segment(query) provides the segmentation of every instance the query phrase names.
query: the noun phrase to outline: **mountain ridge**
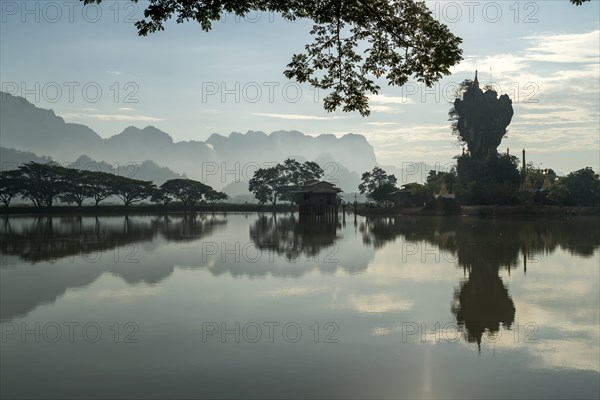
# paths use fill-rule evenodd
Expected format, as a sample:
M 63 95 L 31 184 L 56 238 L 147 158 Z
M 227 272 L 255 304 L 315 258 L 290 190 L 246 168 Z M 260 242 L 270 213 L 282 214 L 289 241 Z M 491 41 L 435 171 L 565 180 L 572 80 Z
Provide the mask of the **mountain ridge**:
M 68 122 L 52 110 L 40 108 L 23 98 L 0 92 L 2 99 L 0 114 L 1 146 L 27 151 L 48 156 L 59 162 L 72 162 L 77 155 L 85 154 L 91 158 L 113 164 L 141 163 L 149 159 L 176 172 L 204 182 L 219 189 L 234 181 L 248 181 L 255 169 L 282 161 L 291 155 L 299 155 L 308 160 L 325 159 L 339 164 L 339 170 L 345 170 L 359 175 L 378 164 L 373 148 L 363 135 L 348 133 L 340 137 L 326 133 L 313 136 L 294 130 L 278 130 L 269 134 L 259 131 L 249 130 L 245 133 L 233 132 L 226 136 L 218 133 L 213 133 L 205 140 L 175 141 L 168 133 L 150 125 L 143 128 L 129 126 L 113 136 L 103 138 L 87 125 Z M 355 179 L 351 178 L 349 183 L 340 181 L 340 186 L 346 190 L 355 190 Z

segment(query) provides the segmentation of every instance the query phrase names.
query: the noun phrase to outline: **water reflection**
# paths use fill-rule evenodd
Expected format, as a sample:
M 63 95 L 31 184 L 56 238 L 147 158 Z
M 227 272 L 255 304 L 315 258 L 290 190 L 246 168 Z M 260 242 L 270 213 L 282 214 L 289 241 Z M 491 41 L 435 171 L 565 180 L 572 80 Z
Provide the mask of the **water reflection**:
M 449 254 L 468 277 L 455 291 L 451 309 L 466 341 L 476 343 L 481 350 L 482 335 L 494 336 L 504 327 L 510 329 L 515 320 L 515 306 L 507 288 L 498 273 L 502 268 L 509 273 L 521 263 L 525 274 L 527 270 L 527 260 L 545 254 L 551 253 L 560 248 L 582 257 L 590 257 L 600 245 L 600 225 L 598 219 L 573 219 L 566 221 L 561 219 L 537 220 L 518 223 L 508 220 L 446 218 L 442 219 L 430 218 L 377 218 L 366 220 L 360 227 L 364 243 L 379 248 L 400 237 L 407 243 L 430 244 Z M 426 261 L 428 248 L 403 246 L 402 255 L 419 253 Z
M 306 223 L 293 214 L 250 214 L 59 218 L 12 218 L 0 221 L 0 315 L 3 329 L 41 324 L 41 342 L 15 334 L 2 344 L 0 386 L 5 397 L 78 397 L 93 392 L 96 397 L 170 397 L 174 392 L 186 397 L 264 397 L 271 393 L 295 393 L 301 397 L 422 398 L 487 398 L 491 394 L 505 398 L 562 398 L 583 397 L 598 398 L 598 290 L 598 252 L 600 237 L 598 220 L 560 219 L 527 221 L 418 218 L 347 218 L 332 224 Z M 240 328 L 241 340 L 216 334 L 204 342 L 201 327 L 210 320 L 231 330 L 237 321 L 242 326 L 278 322 L 273 343 L 265 328 L 259 342 L 247 340 L 253 333 Z M 117 321 L 122 328 L 130 320 L 139 326 L 139 343 L 115 343 L 112 328 Z M 57 344 L 45 339 L 44 326 L 80 323 L 74 343 L 65 330 Z M 80 328 L 91 321 L 99 324 L 106 333 L 98 343 L 83 341 Z M 304 330 L 299 342 L 291 343 L 282 335 L 283 325 L 295 322 Z M 339 326 L 338 343 L 324 343 L 329 321 Z M 526 343 L 526 322 L 539 325 L 535 344 Z M 440 340 L 440 329 L 434 328 L 436 322 L 452 325 L 448 341 Z M 487 340 L 489 336 L 511 325 L 512 329 L 497 341 Z M 406 338 L 403 330 L 405 321 L 421 330 Z
M 85 287 L 97 280 L 104 273 L 110 273 L 121 278 L 130 285 L 141 283 L 156 284 L 172 274 L 175 266 L 174 261 L 165 262 L 159 259 L 140 259 L 140 244 L 146 245 L 146 252 L 162 239 L 175 242 L 189 242 L 209 236 L 226 225 L 226 218 L 202 214 L 144 218 L 136 217 L 64 217 L 8 218 L 2 222 L 0 232 L 0 251 L 2 258 L 0 288 L 0 321 L 24 315 L 41 305 L 53 302 L 70 288 Z
M 451 218 L 362 218 L 345 228 L 344 220 L 327 222 L 302 221 L 294 214 L 274 214 L 243 216 L 218 216 L 207 214 L 142 217 L 68 217 L 6 218 L 0 224 L 1 280 L 0 320 L 5 321 L 28 313 L 40 305 L 53 302 L 70 288 L 87 287 L 105 272 L 118 276 L 131 285 L 141 283 L 156 284 L 172 275 L 176 268 L 206 268 L 215 276 L 227 274 L 233 277 L 257 277 L 298 278 L 314 271 L 324 274 L 332 274 L 340 271 L 350 274 L 365 272 L 376 251 L 400 238 L 401 247 L 395 250 L 398 265 L 408 253 L 435 251 L 448 255 L 450 260 L 464 271 L 465 280 L 458 283 L 451 305 L 451 310 L 467 341 L 480 345 L 484 335 L 492 335 L 503 327 L 510 327 L 515 321 L 515 305 L 501 275 L 501 271 L 512 272 L 518 267 L 526 272 L 526 259 L 553 252 L 559 248 L 587 258 L 600 246 L 600 226 L 597 219 L 560 219 L 521 221 Z
M 260 215 L 250 229 L 250 237 L 258 249 L 272 251 L 290 261 L 295 260 L 302 256 L 314 257 L 327 248 L 333 246 L 338 237 L 336 231 L 341 228 L 341 224 L 337 221 L 300 221 L 295 215 L 285 216 L 273 215 Z
M 260 277 L 269 276 L 298 278 L 314 270 L 327 274 L 335 273 L 339 269 L 351 273 L 365 271 L 374 253 L 373 249 L 363 249 L 346 242 L 342 249 L 338 245 L 340 224 L 336 221 L 320 223 L 299 221 L 295 215 L 253 215 L 251 220 L 228 216 L 237 224 L 224 233 L 229 217 L 206 214 L 188 214 L 173 216 L 133 217 L 62 217 L 6 218 L 0 226 L 0 251 L 3 260 L 2 265 L 0 320 L 8 320 L 28 313 L 40 305 L 53 302 L 71 288 L 87 287 L 105 272 L 120 277 L 129 284 L 157 284 L 173 274 L 176 267 L 193 269 L 206 268 L 215 276 L 227 274 L 234 277 Z M 223 235 L 216 238 L 217 232 Z
M 160 235 L 169 241 L 179 242 L 192 241 L 212 234 L 216 228 L 224 226 L 228 220 L 204 214 L 186 214 L 178 216 L 162 216 L 145 219 L 130 217 L 61 217 L 38 217 L 30 219 L 18 219 L 4 218 L 0 231 L 0 252 L 4 255 L 15 255 L 22 260 L 34 263 L 45 261 L 53 261 L 78 255 L 84 254 L 92 261 L 99 253 L 118 248 L 126 248 L 129 244 L 150 241 Z

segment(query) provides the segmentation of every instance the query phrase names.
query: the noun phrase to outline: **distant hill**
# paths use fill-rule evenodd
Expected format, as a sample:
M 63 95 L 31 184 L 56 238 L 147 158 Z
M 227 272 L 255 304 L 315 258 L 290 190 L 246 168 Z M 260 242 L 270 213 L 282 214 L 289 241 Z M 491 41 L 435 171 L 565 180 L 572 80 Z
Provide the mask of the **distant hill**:
M 95 161 L 86 155 L 82 155 L 74 162 L 70 166 L 80 169 L 89 170 L 97 170 L 110 173 L 115 173 L 119 175 L 141 180 L 152 181 L 156 184 L 160 185 L 168 180 L 182 178 L 187 180 L 186 174 L 178 174 L 165 167 L 161 167 L 154 162 L 149 160 L 145 160 L 140 164 L 135 163 L 123 164 L 116 163 L 112 165 L 103 161 Z
M 190 141 L 174 142 L 170 135 L 152 126 L 143 128 L 129 127 L 118 134 L 105 139 L 85 125 L 69 123 L 51 110 L 39 108 L 23 98 L 0 92 L 0 126 L 2 145 L 49 156 L 60 163 L 69 162 L 81 154 L 87 154 L 91 159 L 102 160 L 110 164 L 125 165 L 131 163 L 140 164 L 148 160 L 177 172 L 184 173 L 190 178 L 200 180 L 219 190 L 231 182 L 249 180 L 256 168 L 282 161 L 291 155 L 297 155 L 309 160 L 317 160 L 321 163 L 330 163 L 326 173 L 336 171 L 339 186 L 346 190 L 356 190 L 357 180 L 362 172 L 372 169 L 377 163 L 373 149 L 364 136 L 350 133 L 338 138 L 330 134 L 310 136 L 297 131 L 279 131 L 268 134 L 261 132 L 249 131 L 245 134 L 234 132 L 227 136 L 213 134 L 205 141 Z
M 52 161 L 52 157 L 43 156 L 39 156 L 31 152 L 27 151 L 22 151 L 11 148 L 0 147 L 0 170 L 10 170 L 17 169 L 19 165 L 33 161 L 39 163 L 47 163 Z
M 65 163 L 62 165 L 69 167 L 80 169 L 101 171 L 110 173 L 114 173 L 136 179 L 152 181 L 159 185 L 170 179 L 183 178 L 188 178 L 183 174 L 178 174 L 166 167 L 161 167 L 152 161 L 146 160 L 138 164 L 110 164 L 103 161 L 95 161 L 86 155 L 82 155 L 74 161 Z M 11 148 L 0 147 L 0 158 L 2 165 L 2 170 L 10 170 L 18 168 L 19 165 L 32 161 L 40 163 L 47 163 L 53 161 L 52 157 L 44 156 L 39 156 L 31 152 L 22 151 Z

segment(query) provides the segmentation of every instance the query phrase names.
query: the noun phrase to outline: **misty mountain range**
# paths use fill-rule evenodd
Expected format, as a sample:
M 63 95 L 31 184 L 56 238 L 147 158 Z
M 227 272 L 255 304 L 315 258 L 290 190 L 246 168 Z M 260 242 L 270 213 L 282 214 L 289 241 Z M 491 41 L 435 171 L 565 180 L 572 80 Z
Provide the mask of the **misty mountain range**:
M 219 190 L 223 190 L 232 197 L 248 195 L 247 182 L 257 168 L 273 165 L 289 157 L 302 161 L 310 160 L 318 162 L 325 171 L 324 179 L 335 183 L 347 193 L 356 192 L 362 173 L 378 165 L 373 148 L 364 136 L 350 133 L 338 138 L 331 134 L 309 136 L 297 131 L 279 131 L 268 134 L 251 130 L 244 134 L 235 132 L 227 136 L 214 133 L 205 141 L 188 141 L 174 142 L 170 135 L 152 126 L 141 129 L 130 125 L 120 133 L 105 139 L 86 125 L 67 122 L 51 110 L 39 108 L 25 99 L 1 92 L 0 122 L 2 163 L 34 161 L 51 159 L 65 165 L 75 163 L 79 165 L 97 161 L 102 164 L 102 170 L 117 169 L 124 175 L 138 179 L 151 180 L 159 184 L 169 179 L 184 177 L 199 180 Z M 402 173 L 395 167 L 385 167 L 392 173 Z M 137 168 L 132 175 L 132 164 L 137 164 Z

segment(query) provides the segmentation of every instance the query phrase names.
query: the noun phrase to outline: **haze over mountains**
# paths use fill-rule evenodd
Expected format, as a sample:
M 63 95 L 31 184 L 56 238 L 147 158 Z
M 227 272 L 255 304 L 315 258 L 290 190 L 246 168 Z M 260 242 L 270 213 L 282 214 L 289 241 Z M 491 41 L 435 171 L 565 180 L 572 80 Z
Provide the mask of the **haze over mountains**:
M 324 166 L 331 180 L 338 171 L 346 175 L 340 184 L 347 190 L 356 190 L 359 174 L 377 165 L 372 147 L 362 135 L 348 134 L 340 138 L 333 135 L 308 136 L 296 131 L 278 131 L 268 135 L 262 132 L 249 131 L 245 134 L 235 132 L 227 136 L 213 134 L 205 141 L 174 142 L 168 134 L 152 126 L 143 128 L 129 127 L 118 134 L 105 139 L 85 125 L 68 123 L 51 110 L 39 108 L 23 98 L 0 92 L 2 103 L 0 111 L 1 147 L 30 151 L 39 156 L 50 156 L 57 162 L 74 162 L 82 154 L 112 164 L 140 163 L 150 159 L 159 165 L 168 167 L 175 172 L 207 183 L 219 189 L 232 182 L 249 180 L 256 169 L 272 163 L 282 162 L 286 157 L 295 156 L 299 159 L 316 160 Z
M 171 171 L 163 170 L 160 177 L 149 177 L 147 173 L 133 177 L 140 179 L 151 179 L 158 183 L 169 176 L 186 176 L 206 183 L 219 190 L 223 189 L 231 195 L 243 195 L 245 185 L 236 182 L 247 182 L 257 168 L 272 165 L 292 156 L 299 161 L 317 161 L 325 171 L 324 179 L 335 182 L 347 193 L 356 191 L 362 173 L 373 168 L 377 163 L 373 148 L 364 136 L 350 133 L 338 138 L 331 134 L 309 136 L 297 131 L 279 131 L 268 134 L 263 132 L 249 131 L 245 134 L 234 132 L 227 136 L 214 133 L 205 141 L 188 141 L 174 142 L 170 135 L 152 126 L 141 129 L 130 125 L 120 133 L 105 139 L 86 125 L 67 122 L 51 110 L 39 108 L 23 98 L 0 92 L 1 100 L 0 115 L 1 147 L 34 152 L 37 157 L 50 157 L 59 163 L 74 163 L 82 154 L 92 160 L 120 166 L 134 163 L 142 166 L 143 162 L 152 161 L 154 165 L 146 163 L 147 170 L 156 172 L 159 167 L 167 167 Z M 399 173 L 397 168 L 389 172 Z

